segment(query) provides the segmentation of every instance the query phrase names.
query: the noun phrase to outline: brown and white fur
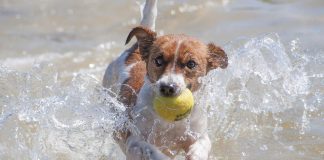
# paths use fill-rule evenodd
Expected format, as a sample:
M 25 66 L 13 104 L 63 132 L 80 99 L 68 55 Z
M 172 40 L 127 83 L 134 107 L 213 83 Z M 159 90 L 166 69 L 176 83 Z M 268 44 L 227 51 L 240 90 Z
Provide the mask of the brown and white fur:
M 203 106 L 196 104 L 188 117 L 179 121 L 171 122 L 164 121 L 153 111 L 152 102 L 155 95 L 168 96 L 176 96 L 182 91 L 187 88 L 194 92 L 200 88 L 199 78 L 206 75 L 212 69 L 227 67 L 227 57 L 224 51 L 220 48 L 211 43 L 207 45 L 194 38 L 184 35 L 170 35 L 158 36 L 154 33 L 157 10 L 157 0 L 147 0 L 143 12 L 143 17 L 141 22 L 141 26 L 134 28 L 127 37 L 126 44 L 135 36 L 138 40 L 131 48 L 125 51 L 114 61 L 109 65 L 105 73 L 103 81 L 103 86 L 107 88 L 114 88 L 113 86 L 117 84 L 122 84 L 113 90 L 119 95 L 119 100 L 126 106 L 129 117 L 129 124 L 119 128 L 114 132 L 114 137 L 129 160 L 152 159 L 172 159 L 181 150 L 185 150 L 187 160 L 207 160 L 211 147 L 211 143 L 207 133 L 207 119 L 203 112 Z

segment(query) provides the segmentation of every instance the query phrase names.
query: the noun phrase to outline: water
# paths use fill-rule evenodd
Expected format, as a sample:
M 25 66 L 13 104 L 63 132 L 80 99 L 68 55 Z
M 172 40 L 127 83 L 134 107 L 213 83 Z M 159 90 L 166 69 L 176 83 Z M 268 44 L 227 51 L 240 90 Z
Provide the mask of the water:
M 324 61 L 322 39 L 324 24 L 324 4 L 321 0 L 303 1 L 294 0 L 280 1 L 233 1 L 229 0 L 217 1 L 200 1 L 184 0 L 180 1 L 160 1 L 157 29 L 158 33 L 185 33 L 198 37 L 206 42 L 213 41 L 223 46 L 229 57 L 229 67 L 225 70 L 215 70 L 202 80 L 204 89 L 199 100 L 205 104 L 209 119 L 209 134 L 213 144 L 210 159 L 324 159 L 324 134 L 323 75 Z M 121 112 L 126 108 L 117 102 L 113 94 L 101 87 L 101 81 L 106 65 L 124 49 L 123 42 L 131 27 L 138 23 L 139 12 L 136 2 L 123 0 L 112 2 L 98 0 L 66 1 L 57 0 L 31 1 L 11 1 L 2 0 L 0 4 L 0 148 L 0 159 L 125 159 L 111 137 L 112 129 L 115 120 L 124 118 Z

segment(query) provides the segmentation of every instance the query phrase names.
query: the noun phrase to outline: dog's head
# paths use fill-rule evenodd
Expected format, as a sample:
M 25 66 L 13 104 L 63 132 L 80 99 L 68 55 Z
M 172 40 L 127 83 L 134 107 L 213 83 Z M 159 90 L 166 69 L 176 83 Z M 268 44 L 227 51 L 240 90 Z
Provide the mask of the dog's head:
M 224 51 L 219 47 L 211 43 L 207 45 L 194 38 L 184 35 L 168 35 L 157 37 L 156 33 L 144 27 L 135 27 L 129 34 L 126 41 L 126 45 L 134 35 L 137 39 L 140 52 L 147 65 L 147 75 L 154 87 L 154 91 L 158 94 L 164 96 L 176 96 L 187 88 L 194 92 L 200 87 L 198 78 L 206 75 L 211 70 L 219 67 L 225 69 L 228 64 L 228 58 Z

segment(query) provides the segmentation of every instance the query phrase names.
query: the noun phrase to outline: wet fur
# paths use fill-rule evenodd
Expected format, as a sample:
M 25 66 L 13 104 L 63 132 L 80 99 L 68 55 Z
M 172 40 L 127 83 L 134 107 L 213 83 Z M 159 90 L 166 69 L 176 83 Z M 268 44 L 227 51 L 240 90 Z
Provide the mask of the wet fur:
M 180 90 L 188 88 L 193 92 L 197 91 L 200 86 L 198 78 L 206 75 L 212 69 L 227 67 L 227 57 L 224 51 L 219 47 L 211 43 L 206 45 L 197 39 L 184 35 L 172 35 L 158 36 L 153 30 L 152 23 L 146 23 L 151 25 L 135 27 L 129 34 L 125 43 L 129 43 L 132 37 L 136 37 L 137 41 L 131 48 L 127 50 L 118 58 L 109 65 L 105 73 L 103 84 L 105 88 L 113 88 L 114 92 L 118 93 L 120 101 L 128 107 L 127 111 L 132 125 L 136 126 L 137 132 L 132 131 L 127 124 L 115 130 L 114 137 L 126 155 L 126 158 L 135 160 L 144 158 L 151 159 L 167 159 L 175 157 L 172 151 L 176 151 L 185 150 L 187 160 L 207 160 L 211 145 L 207 132 L 207 118 L 203 114 L 203 106 L 195 105 L 189 117 L 188 118 L 170 123 L 163 120 L 153 111 L 153 106 L 152 102 L 155 95 L 159 94 L 158 86 L 162 83 L 171 81 L 177 84 Z M 157 67 L 154 61 L 157 56 L 163 56 L 165 63 L 162 67 Z M 193 60 L 198 64 L 194 69 L 190 69 L 185 65 L 189 60 Z M 152 5 L 152 0 L 148 0 L 146 5 Z M 188 133 L 188 126 L 194 135 Z M 150 13 L 151 10 L 145 10 Z

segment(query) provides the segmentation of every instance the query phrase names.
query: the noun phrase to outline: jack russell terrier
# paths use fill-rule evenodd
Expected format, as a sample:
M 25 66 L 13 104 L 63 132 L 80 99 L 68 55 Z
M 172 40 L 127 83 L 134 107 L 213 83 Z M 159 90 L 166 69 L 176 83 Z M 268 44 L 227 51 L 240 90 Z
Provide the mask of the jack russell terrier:
M 141 26 L 133 28 L 127 37 L 126 44 L 135 36 L 137 41 L 132 47 L 125 51 L 114 61 L 107 67 L 103 80 L 103 87 L 112 89 L 117 84 L 122 84 L 113 91 L 118 94 L 119 101 L 125 105 L 127 114 L 129 120 L 127 124 L 118 127 L 114 132 L 114 138 L 119 145 L 126 156 L 127 160 L 134 160 L 151 159 L 156 160 L 173 159 L 179 151 L 184 150 L 187 160 L 207 160 L 211 147 L 211 143 L 207 133 L 207 116 L 204 116 L 204 106 L 195 105 L 188 117 L 174 122 L 169 122 L 162 119 L 153 111 L 153 99 L 155 95 L 171 97 L 179 95 L 184 90 L 188 87 L 194 94 L 200 87 L 199 78 L 205 76 L 210 70 L 218 68 L 226 68 L 228 64 L 228 58 L 224 51 L 219 47 L 211 43 L 206 45 L 197 39 L 181 34 L 180 35 L 174 34 L 159 36 L 154 32 L 157 13 L 157 0 L 146 0 L 142 15 Z

